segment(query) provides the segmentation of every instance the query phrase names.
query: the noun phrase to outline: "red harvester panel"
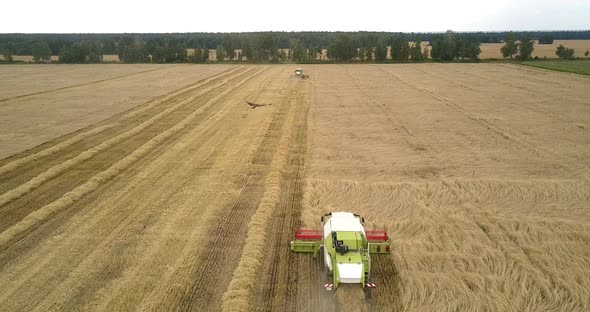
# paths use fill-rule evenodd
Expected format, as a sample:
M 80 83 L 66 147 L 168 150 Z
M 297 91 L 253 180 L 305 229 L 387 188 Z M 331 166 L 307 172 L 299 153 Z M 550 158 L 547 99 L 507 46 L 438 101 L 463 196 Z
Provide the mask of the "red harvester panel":
M 294 237 L 298 240 L 321 240 L 322 238 L 322 232 L 321 230 L 307 229 L 297 229 L 296 228 Z
M 386 231 L 378 230 L 373 230 L 371 231 L 365 231 L 367 239 L 370 242 L 384 242 L 388 240 L 388 235 Z

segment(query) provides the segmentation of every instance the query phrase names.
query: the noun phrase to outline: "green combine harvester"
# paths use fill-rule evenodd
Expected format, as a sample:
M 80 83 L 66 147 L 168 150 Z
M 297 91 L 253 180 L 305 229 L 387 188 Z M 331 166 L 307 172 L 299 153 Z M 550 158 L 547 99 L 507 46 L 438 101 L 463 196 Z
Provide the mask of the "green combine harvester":
M 363 288 L 375 288 L 375 284 L 370 281 L 371 254 L 382 254 L 390 252 L 390 241 L 386 231 L 364 231 L 364 219 L 356 214 L 345 212 L 335 212 L 324 215 L 321 219 L 323 226 L 323 230 L 299 229 L 295 231 L 294 239 L 290 244 L 290 249 L 294 252 L 312 253 L 315 258 L 319 252 L 323 257 L 325 266 L 333 278 L 332 283 L 327 283 L 323 286 L 329 290 L 336 289 L 340 283 L 360 283 Z

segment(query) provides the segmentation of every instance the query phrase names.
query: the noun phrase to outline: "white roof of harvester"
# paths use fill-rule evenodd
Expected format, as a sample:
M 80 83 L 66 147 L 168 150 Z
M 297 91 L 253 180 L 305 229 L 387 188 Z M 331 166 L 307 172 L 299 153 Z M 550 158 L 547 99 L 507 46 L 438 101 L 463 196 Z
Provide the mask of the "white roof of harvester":
M 353 213 L 345 212 L 333 212 L 330 219 L 328 223 L 331 231 L 340 231 L 359 232 L 363 232 L 364 234 L 364 229 L 358 217 L 355 217 Z

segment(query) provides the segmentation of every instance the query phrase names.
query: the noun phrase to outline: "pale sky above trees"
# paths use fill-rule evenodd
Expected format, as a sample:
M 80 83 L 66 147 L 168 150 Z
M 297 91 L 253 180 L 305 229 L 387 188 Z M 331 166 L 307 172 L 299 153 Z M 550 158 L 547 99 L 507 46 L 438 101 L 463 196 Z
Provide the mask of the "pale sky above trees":
M 545 30 L 590 30 L 590 0 L 527 0 L 519 1 L 503 0 L 481 1 L 465 0 L 365 1 L 295 0 L 191 1 L 182 0 L 172 1 L 126 1 L 122 0 L 80 1 L 55 0 L 47 1 L 30 0 L 25 2 L 7 1 L 2 4 L 3 15 L 0 21 L 0 33 L 57 33 L 189 32 L 300 31 L 389 31 L 412 32 L 444 31 L 450 29 L 457 31 Z

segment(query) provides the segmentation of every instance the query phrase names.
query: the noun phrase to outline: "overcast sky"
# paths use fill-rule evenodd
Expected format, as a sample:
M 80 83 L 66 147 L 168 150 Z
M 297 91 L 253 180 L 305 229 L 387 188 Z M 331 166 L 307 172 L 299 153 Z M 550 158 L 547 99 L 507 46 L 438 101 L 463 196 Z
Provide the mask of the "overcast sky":
M 77 1 L 54 0 L 48 1 L 27 0 L 23 1 L 5 1 L 1 4 L 0 33 L 79 33 L 166 32 L 237 32 L 260 31 L 386 31 L 419 32 L 454 30 L 461 31 L 520 30 L 590 30 L 590 0 L 526 0 L 522 1 L 494 0 L 483 1 L 465 0 L 356 1 L 262 0 L 224 1 L 187 1 L 183 0 L 161 1 L 127 1 L 123 0 Z

